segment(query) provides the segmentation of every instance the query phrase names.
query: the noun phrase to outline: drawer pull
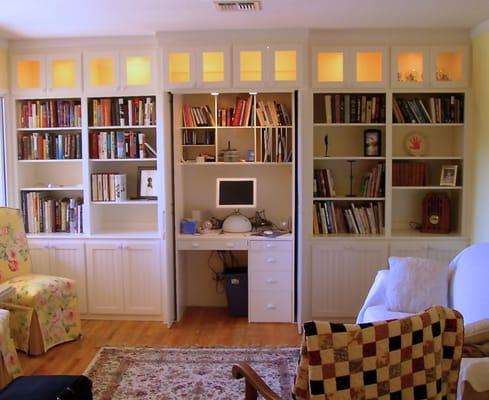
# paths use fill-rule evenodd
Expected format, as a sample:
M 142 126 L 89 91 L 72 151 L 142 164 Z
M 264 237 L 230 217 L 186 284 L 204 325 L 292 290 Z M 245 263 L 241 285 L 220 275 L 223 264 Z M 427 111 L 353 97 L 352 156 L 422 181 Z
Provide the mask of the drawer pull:
M 277 260 L 273 257 L 268 257 L 266 260 L 267 263 L 275 263 L 276 261 Z
M 271 248 L 275 246 L 271 243 L 266 243 L 265 246 L 267 248 Z
M 226 247 L 230 248 L 234 248 L 235 246 L 236 245 L 232 242 L 227 242 L 226 245 Z
M 271 304 L 267 304 L 266 307 L 266 308 L 270 310 L 275 309 L 276 309 L 276 306 L 275 305 L 270 303 Z
M 191 248 L 198 248 L 199 247 L 199 243 L 197 242 L 192 242 L 191 246 L 193 247 Z
M 274 279 L 269 277 L 269 278 L 266 279 L 266 281 L 268 284 L 272 284 L 278 282 Z

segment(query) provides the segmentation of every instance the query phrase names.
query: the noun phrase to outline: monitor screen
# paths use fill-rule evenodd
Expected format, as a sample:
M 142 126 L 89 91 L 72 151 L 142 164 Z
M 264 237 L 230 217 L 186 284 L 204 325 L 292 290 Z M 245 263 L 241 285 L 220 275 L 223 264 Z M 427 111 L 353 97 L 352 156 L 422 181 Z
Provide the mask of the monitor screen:
M 256 178 L 218 178 L 216 188 L 216 206 L 219 208 L 252 208 L 256 207 Z

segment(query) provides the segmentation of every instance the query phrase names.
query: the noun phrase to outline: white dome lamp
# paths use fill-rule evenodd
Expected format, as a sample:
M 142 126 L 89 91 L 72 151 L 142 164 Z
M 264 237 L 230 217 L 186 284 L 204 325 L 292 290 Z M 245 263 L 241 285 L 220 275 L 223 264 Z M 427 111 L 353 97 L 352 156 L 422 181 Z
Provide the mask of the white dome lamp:
M 253 229 L 251 223 L 248 218 L 240 213 L 238 209 L 236 209 L 233 214 L 229 215 L 224 221 L 222 227 L 222 231 L 229 233 L 244 233 L 249 232 Z

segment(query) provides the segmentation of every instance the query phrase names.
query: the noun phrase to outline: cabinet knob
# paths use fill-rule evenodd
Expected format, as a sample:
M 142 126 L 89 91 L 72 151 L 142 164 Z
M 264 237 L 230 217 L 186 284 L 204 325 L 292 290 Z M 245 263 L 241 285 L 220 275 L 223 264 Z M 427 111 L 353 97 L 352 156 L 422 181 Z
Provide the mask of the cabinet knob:
M 191 248 L 198 248 L 199 247 L 199 243 L 197 242 L 192 242 L 191 246 L 193 247 Z
M 273 257 L 268 257 L 266 260 L 267 263 L 275 263 L 276 261 L 277 260 Z
M 116 247 L 119 249 L 123 249 L 123 245 L 121 244 Z
M 266 243 L 265 246 L 267 248 L 271 248 L 275 246 L 271 243 Z
M 266 279 L 266 283 L 271 284 L 276 283 L 276 280 L 270 277 Z
M 226 247 L 230 248 L 234 248 L 235 246 L 236 245 L 232 242 L 227 242 L 226 245 Z
M 276 306 L 274 304 L 270 303 L 266 305 L 266 308 L 270 310 L 276 309 Z

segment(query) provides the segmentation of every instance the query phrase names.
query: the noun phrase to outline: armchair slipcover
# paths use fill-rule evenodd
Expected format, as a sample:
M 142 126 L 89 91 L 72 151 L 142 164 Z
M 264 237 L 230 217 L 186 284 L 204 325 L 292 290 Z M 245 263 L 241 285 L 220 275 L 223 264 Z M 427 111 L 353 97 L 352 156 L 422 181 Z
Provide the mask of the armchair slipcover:
M 16 377 L 21 376 L 23 372 L 16 351 L 14 342 L 10 336 L 9 319 L 9 311 L 1 309 L 0 312 L 0 389 L 2 388 Z
M 343 324 L 315 321 L 305 323 L 299 363 L 293 392 L 296 400 L 315 399 L 426 399 L 455 399 L 462 351 L 463 333 L 463 320 L 461 314 L 449 308 L 437 306 L 415 315 L 391 321 L 380 321 L 363 324 Z M 233 375 L 237 378 L 246 377 L 246 399 L 255 399 L 258 391 L 266 400 L 276 400 L 280 399 L 247 364 L 241 363 L 233 366 Z
M 1 303 L 0 307 L 10 310 L 10 326 L 13 339 L 17 348 L 34 355 L 41 354 L 57 344 L 77 339 L 81 333 L 81 324 L 75 285 L 73 280 L 52 276 L 31 274 L 31 261 L 21 214 L 19 209 L 8 208 L 2 207 L 0 211 L 0 283 L 7 283 L 15 288 L 15 294 L 6 302 Z

